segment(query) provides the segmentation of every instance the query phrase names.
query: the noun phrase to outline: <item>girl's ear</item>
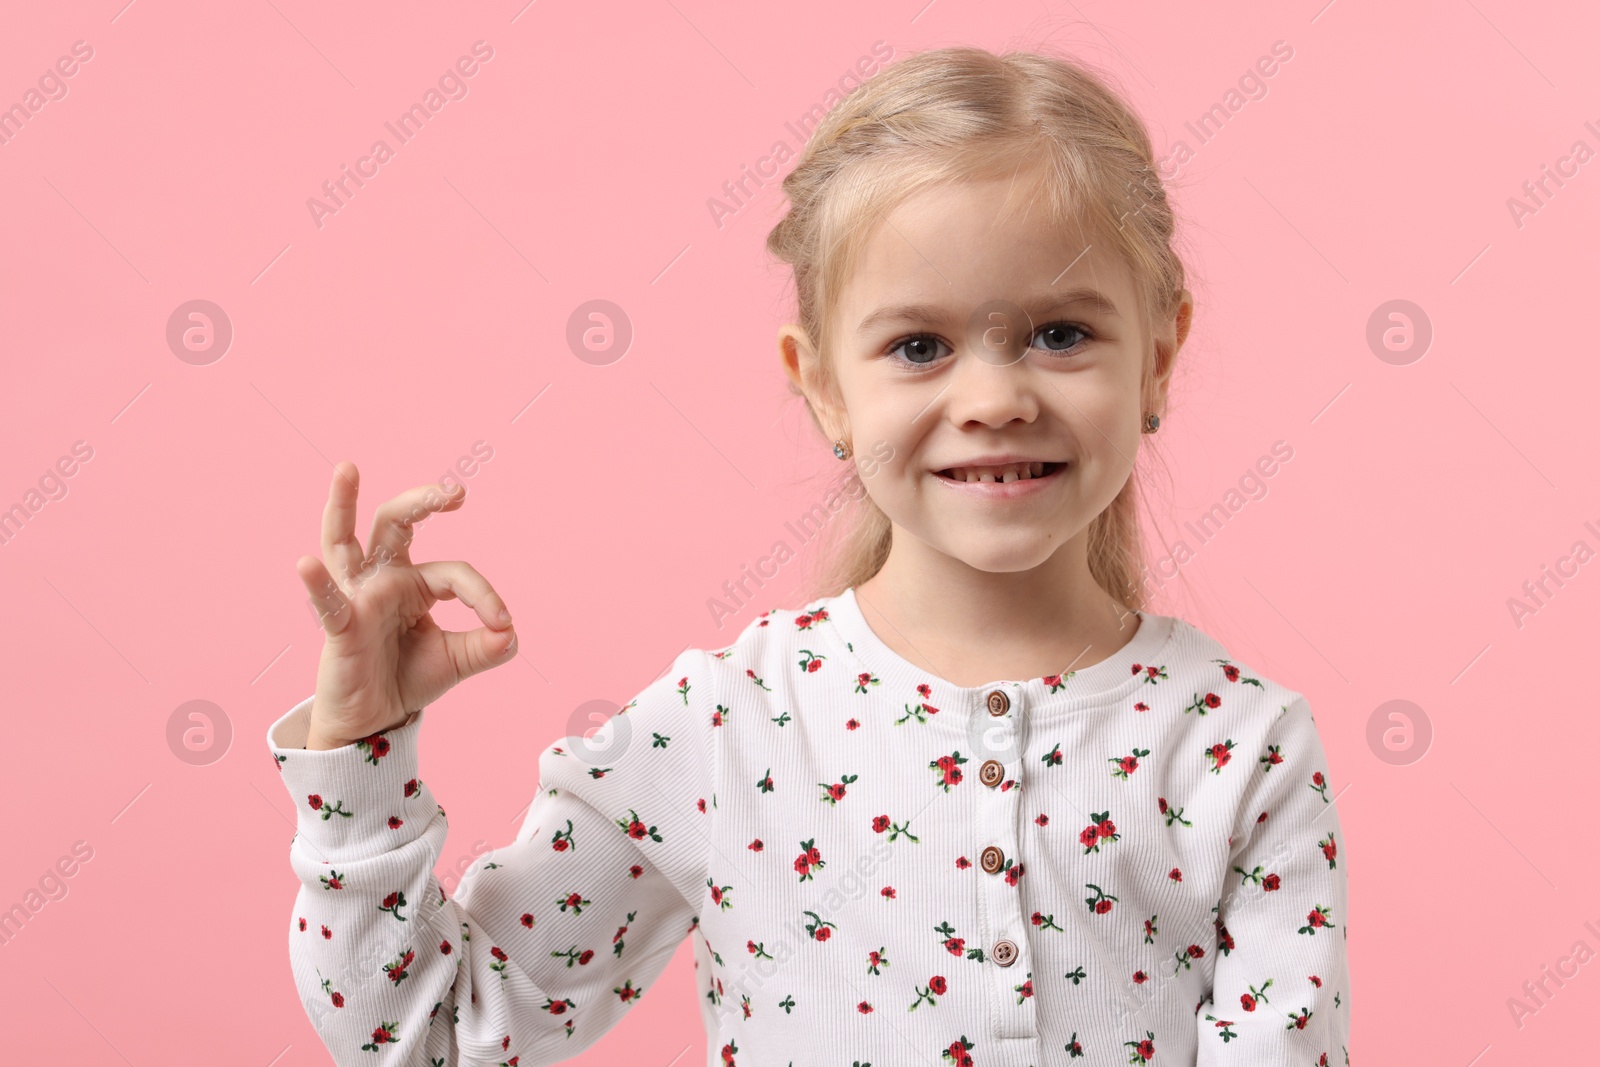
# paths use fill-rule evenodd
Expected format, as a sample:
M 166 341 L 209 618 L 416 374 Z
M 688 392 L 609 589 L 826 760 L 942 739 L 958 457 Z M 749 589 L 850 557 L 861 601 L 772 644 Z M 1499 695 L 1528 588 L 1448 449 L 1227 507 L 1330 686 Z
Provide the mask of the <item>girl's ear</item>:
M 805 399 L 814 422 L 830 442 L 837 438 L 848 438 L 848 427 L 836 389 L 821 365 L 821 357 L 805 330 L 796 323 L 780 326 L 778 333 L 778 345 L 784 370 L 794 387 Z
M 1165 412 L 1167 392 L 1177 355 L 1189 334 L 1193 313 L 1193 298 L 1189 290 L 1183 288 L 1180 292 L 1177 306 L 1171 319 L 1159 324 L 1153 339 L 1155 354 L 1154 368 L 1146 384 L 1147 407 L 1160 414 Z

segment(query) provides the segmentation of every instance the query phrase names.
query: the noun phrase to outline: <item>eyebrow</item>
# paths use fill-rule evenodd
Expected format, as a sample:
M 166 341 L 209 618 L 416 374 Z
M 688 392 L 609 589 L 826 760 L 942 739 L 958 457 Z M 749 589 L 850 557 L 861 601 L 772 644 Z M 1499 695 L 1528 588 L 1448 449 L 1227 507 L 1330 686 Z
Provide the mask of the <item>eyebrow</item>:
M 1119 316 L 1119 311 L 1113 301 L 1099 291 L 1084 286 L 1057 293 L 1052 292 L 1023 306 L 1038 320 L 1069 308 L 1082 306 L 1106 315 Z M 912 303 L 885 306 L 874 310 L 862 319 L 857 328 L 857 333 L 864 333 L 876 326 L 893 322 L 937 320 L 946 313 L 945 309 L 930 304 Z

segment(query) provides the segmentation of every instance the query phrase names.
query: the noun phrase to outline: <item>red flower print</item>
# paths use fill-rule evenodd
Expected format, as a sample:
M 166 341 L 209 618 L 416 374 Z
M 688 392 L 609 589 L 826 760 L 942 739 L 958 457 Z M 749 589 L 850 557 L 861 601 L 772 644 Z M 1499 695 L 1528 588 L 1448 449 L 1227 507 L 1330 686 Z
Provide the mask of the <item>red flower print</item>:
M 846 721 L 846 728 L 850 730 L 856 730 L 860 725 L 859 720 L 852 718 Z
M 1035 819 L 1036 824 L 1042 827 L 1047 825 L 1049 820 L 1048 815 L 1044 813 L 1040 813 Z
M 637 880 L 642 874 L 643 869 L 642 865 L 635 864 L 630 866 L 630 877 Z
M 1140 702 L 1136 702 L 1133 709 L 1138 712 L 1145 712 L 1149 710 L 1149 706 L 1142 701 Z
M 807 649 L 801 649 L 801 658 L 799 662 L 800 669 L 807 673 L 814 673 L 821 668 L 826 657 Z
M 654 841 L 661 842 L 663 839 L 655 826 L 646 826 L 633 809 L 629 809 L 629 817 L 625 819 L 618 818 L 613 821 L 627 833 L 630 838 L 638 840 L 648 837 Z
M 398 829 L 403 825 L 403 821 L 395 816 L 390 816 L 387 822 L 389 829 Z
M 1175 866 L 1169 873 L 1168 877 L 1172 880 L 1181 882 L 1183 880 L 1181 870 Z
M 816 941 L 823 942 L 829 939 L 831 935 L 831 931 L 835 924 L 822 918 L 814 911 L 807 910 L 802 913 L 811 917 L 812 921 L 806 925 L 806 931 Z
M 1105 892 L 1101 887 L 1087 883 L 1085 887 L 1093 891 L 1094 895 L 1085 900 L 1086 904 L 1094 914 L 1103 915 L 1111 911 L 1114 903 L 1118 898 Z
M 357 742 L 358 747 L 366 753 L 366 761 L 376 764 L 392 750 L 389 740 L 381 734 L 376 734 Z
M 595 951 L 586 949 L 579 955 L 578 959 L 579 965 L 585 965 L 592 960 Z
M 1102 843 L 1118 840 L 1120 836 L 1116 831 L 1115 823 L 1109 818 L 1109 811 L 1100 813 L 1091 813 L 1090 819 L 1094 821 L 1079 834 L 1079 842 L 1085 846 L 1085 853 L 1098 852 Z
M 846 786 L 857 780 L 858 775 L 843 775 L 838 783 L 817 783 L 823 788 L 824 793 L 820 799 L 825 802 L 834 805 L 846 795 Z
M 330 928 L 325 925 L 321 925 L 321 934 L 324 940 L 332 940 L 332 932 Z
M 396 1042 L 398 1039 L 395 1035 L 398 1028 L 398 1022 L 383 1022 L 372 1031 L 369 1043 L 361 1045 L 362 1049 L 368 1051 L 376 1051 L 383 1045 Z
M 1262 880 L 1262 887 L 1264 891 L 1272 891 L 1277 890 L 1280 886 L 1280 876 L 1275 873 L 1272 873 L 1265 876 Z
M 870 1013 L 874 1010 L 870 1004 L 866 1001 L 861 1001 L 857 1006 L 858 1012 L 865 1014 Z
M 947 990 L 947 980 L 942 976 L 936 975 L 929 979 L 929 988 L 935 993 L 941 995 L 945 994 Z
M 819 849 L 814 847 L 814 838 L 800 842 L 801 852 L 794 862 L 794 869 L 799 875 L 799 881 L 813 880 L 813 870 L 822 869 L 825 865 Z
M 931 686 L 925 683 L 921 683 L 916 686 L 916 693 L 925 700 L 931 697 Z
M 893 886 L 885 886 L 880 891 L 880 895 L 887 899 L 896 899 L 896 892 Z
M 968 761 L 957 751 L 949 755 L 942 755 L 929 763 L 928 767 L 939 772 L 940 778 L 937 784 L 947 793 L 950 787 L 960 783 L 964 776 L 960 766 Z
M 1137 984 L 1142 984 L 1148 980 L 1148 976 L 1143 970 L 1136 970 L 1131 979 Z
M 760 838 L 756 838 L 751 841 L 747 848 L 753 851 L 759 852 L 763 850 L 764 845 Z
M 344 1006 L 345 1000 L 342 993 L 338 992 L 332 992 L 330 999 L 334 1006 L 341 1008 Z
M 1231 749 L 1235 747 L 1233 741 L 1229 740 L 1214 744 L 1206 748 L 1205 757 L 1211 764 L 1210 769 L 1212 773 L 1220 773 L 1222 767 L 1226 765 L 1231 759 Z
M 1134 748 L 1131 755 L 1107 758 L 1113 765 L 1113 776 L 1126 781 L 1131 774 L 1139 768 L 1139 758 L 1149 754 L 1149 750 Z
M 1321 849 L 1330 869 L 1336 867 L 1336 861 L 1337 849 L 1333 834 L 1331 831 L 1326 838 L 1318 841 L 1318 844 Z
M 971 862 L 964 856 L 959 856 L 956 861 L 956 865 L 958 869 L 966 869 L 972 866 Z
M 881 833 L 889 828 L 891 820 L 888 815 L 880 815 L 873 818 L 872 823 L 872 828 L 874 832 Z
M 1315 935 L 1318 929 L 1331 929 L 1334 925 L 1328 916 L 1329 906 L 1323 905 L 1317 905 L 1307 916 L 1307 925 L 1300 927 L 1298 933 Z

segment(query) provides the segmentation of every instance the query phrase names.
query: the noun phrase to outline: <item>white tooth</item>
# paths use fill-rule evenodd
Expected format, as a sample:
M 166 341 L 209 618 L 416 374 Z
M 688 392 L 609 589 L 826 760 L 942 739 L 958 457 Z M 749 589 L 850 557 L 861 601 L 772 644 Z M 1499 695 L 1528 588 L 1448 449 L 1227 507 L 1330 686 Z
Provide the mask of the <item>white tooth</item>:
M 992 472 L 982 472 L 979 476 L 979 481 L 992 482 L 996 480 Z
M 1018 480 L 1018 476 L 1015 469 L 1008 469 L 1002 474 L 1000 481 L 1008 483 Z
M 1030 472 L 1032 476 L 1042 476 L 1044 464 L 1041 462 L 1034 462 L 1030 464 Z

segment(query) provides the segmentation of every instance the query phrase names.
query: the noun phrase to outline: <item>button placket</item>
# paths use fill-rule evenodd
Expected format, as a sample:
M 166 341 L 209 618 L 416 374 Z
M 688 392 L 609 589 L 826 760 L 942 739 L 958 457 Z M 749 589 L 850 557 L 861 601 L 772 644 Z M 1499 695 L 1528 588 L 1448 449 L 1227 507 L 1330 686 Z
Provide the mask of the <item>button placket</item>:
M 979 689 L 973 714 L 976 752 L 985 758 L 979 769 L 980 784 L 979 817 L 974 828 L 986 925 L 986 950 L 997 1023 L 995 1038 L 1025 1038 L 1038 1036 L 1035 997 L 1018 1004 L 1014 987 L 1023 983 L 1032 966 L 1028 938 L 1029 926 L 1022 903 L 1022 885 L 1007 882 L 1007 862 L 1013 867 L 1027 859 L 1020 854 L 1021 788 L 1000 789 L 999 784 L 1008 778 L 1020 780 L 1025 725 L 1022 688 L 1015 682 Z

